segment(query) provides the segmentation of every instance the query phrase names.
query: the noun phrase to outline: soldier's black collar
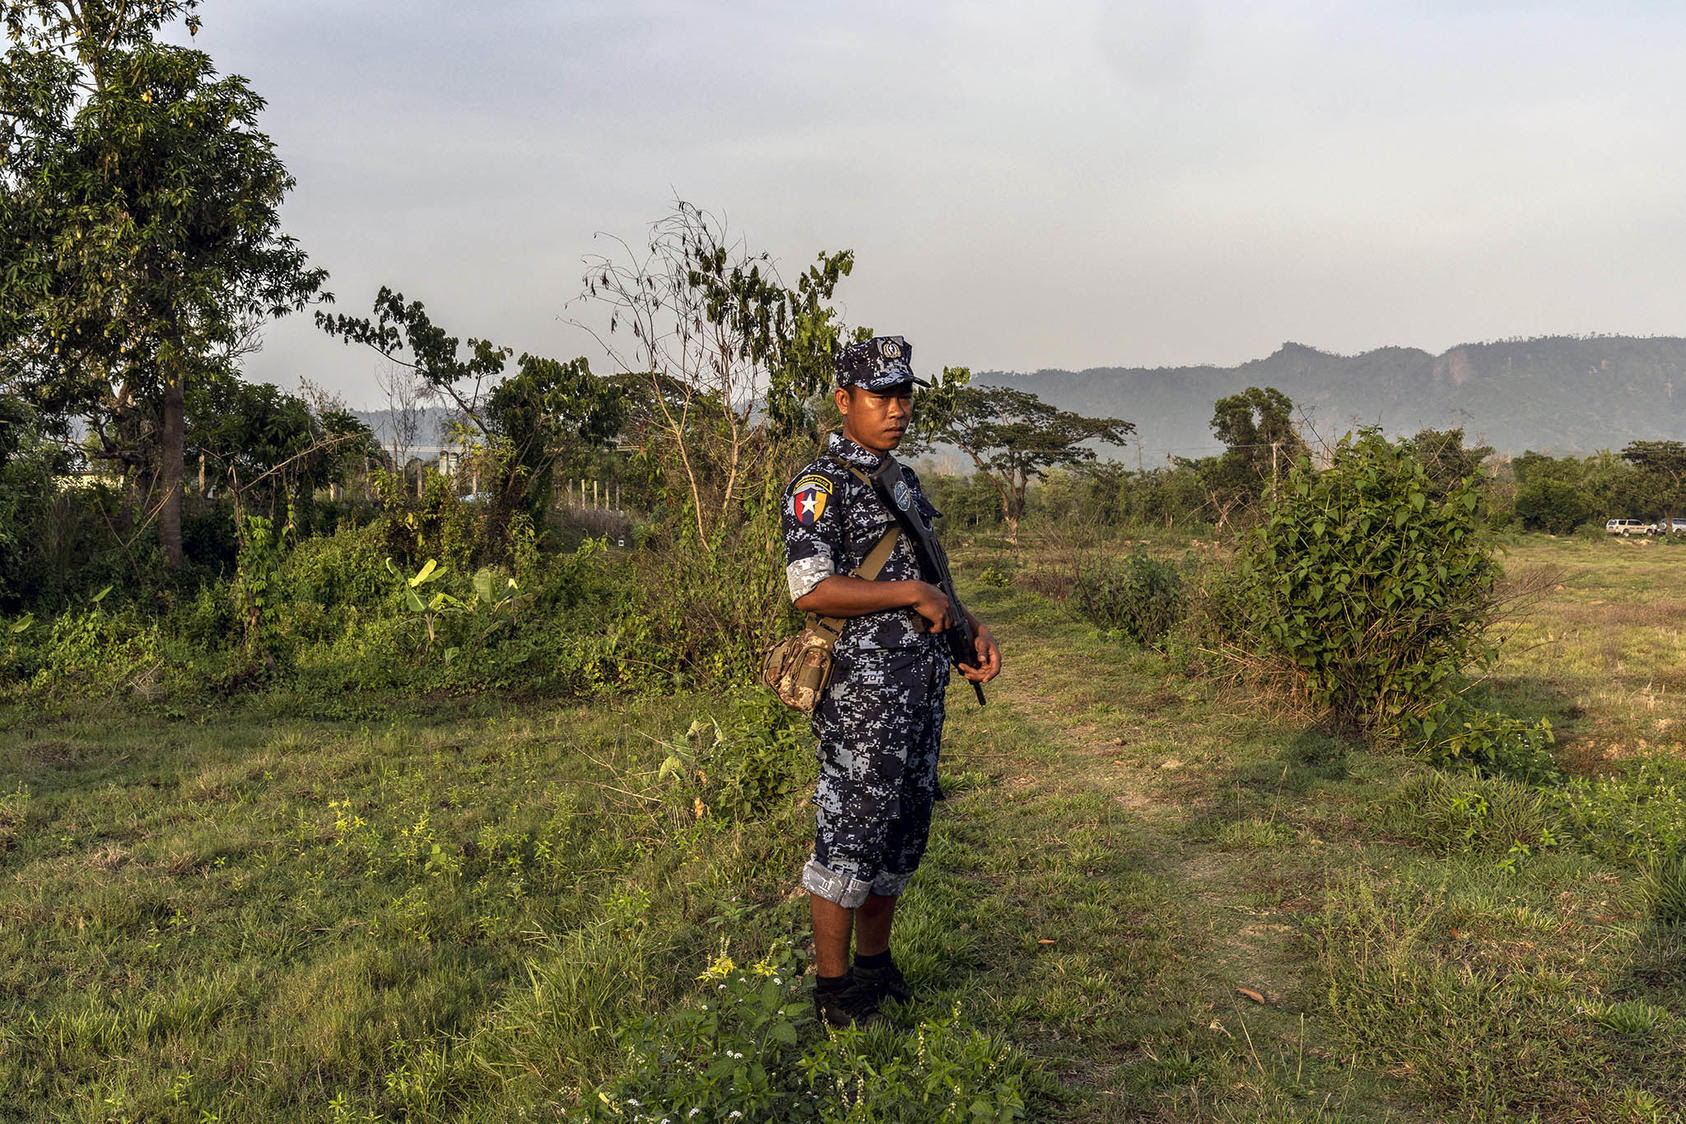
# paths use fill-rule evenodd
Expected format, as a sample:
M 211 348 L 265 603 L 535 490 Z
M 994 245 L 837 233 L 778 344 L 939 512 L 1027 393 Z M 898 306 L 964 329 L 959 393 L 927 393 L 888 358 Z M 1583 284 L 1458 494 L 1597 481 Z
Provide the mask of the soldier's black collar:
M 837 456 L 862 469 L 869 472 L 875 471 L 883 464 L 884 456 L 866 449 L 839 433 L 834 433 L 830 435 L 828 451 L 831 455 Z

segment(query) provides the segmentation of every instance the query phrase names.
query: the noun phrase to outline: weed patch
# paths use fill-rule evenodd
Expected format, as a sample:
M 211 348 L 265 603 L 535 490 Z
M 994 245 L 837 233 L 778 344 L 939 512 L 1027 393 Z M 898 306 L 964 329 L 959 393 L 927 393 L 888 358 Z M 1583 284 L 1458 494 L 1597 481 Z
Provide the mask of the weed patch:
M 1511 780 L 1432 771 L 1418 773 L 1399 787 L 1380 808 L 1379 823 L 1393 835 L 1438 855 L 1505 856 L 1519 846 L 1532 849 L 1557 846 L 1565 830 L 1555 805 L 1545 792 Z

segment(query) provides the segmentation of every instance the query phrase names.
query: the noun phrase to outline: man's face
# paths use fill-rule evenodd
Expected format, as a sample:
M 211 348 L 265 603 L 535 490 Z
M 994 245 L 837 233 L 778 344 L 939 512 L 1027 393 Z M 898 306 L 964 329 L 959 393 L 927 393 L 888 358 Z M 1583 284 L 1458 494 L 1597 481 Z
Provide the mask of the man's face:
M 892 451 L 902 440 L 912 416 L 912 383 L 902 383 L 882 390 L 869 390 L 854 386 L 835 390 L 835 400 L 844 420 L 844 436 L 866 449 L 882 454 Z

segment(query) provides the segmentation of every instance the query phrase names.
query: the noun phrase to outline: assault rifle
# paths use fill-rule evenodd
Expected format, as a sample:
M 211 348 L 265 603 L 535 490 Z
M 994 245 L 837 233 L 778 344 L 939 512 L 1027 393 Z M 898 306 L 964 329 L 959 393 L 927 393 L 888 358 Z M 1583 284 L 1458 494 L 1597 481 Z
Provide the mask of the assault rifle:
M 883 463 L 872 477 L 875 489 L 887 508 L 894 514 L 913 546 L 924 572 L 935 577 L 938 586 L 948 600 L 951 625 L 942 634 L 953 664 L 977 665 L 976 634 L 956 594 L 946 554 L 934 532 L 914 509 L 912 492 L 905 480 L 901 466 L 893 457 L 886 455 Z M 979 705 L 987 703 L 980 683 L 971 682 Z

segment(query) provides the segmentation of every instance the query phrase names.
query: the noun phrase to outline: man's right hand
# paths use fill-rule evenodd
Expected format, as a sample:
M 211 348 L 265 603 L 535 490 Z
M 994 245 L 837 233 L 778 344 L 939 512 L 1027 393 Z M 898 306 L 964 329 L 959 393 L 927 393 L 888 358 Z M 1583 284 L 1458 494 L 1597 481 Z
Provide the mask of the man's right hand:
M 939 633 L 947 630 L 954 623 L 950 615 L 950 601 L 939 587 L 922 581 L 911 581 L 907 584 L 915 586 L 915 598 L 910 606 L 926 623 L 928 632 Z

